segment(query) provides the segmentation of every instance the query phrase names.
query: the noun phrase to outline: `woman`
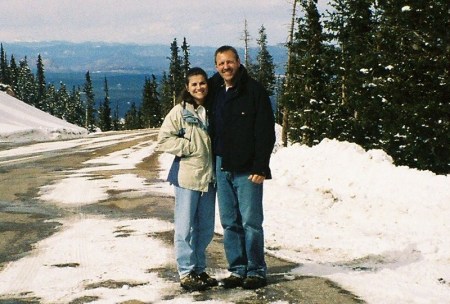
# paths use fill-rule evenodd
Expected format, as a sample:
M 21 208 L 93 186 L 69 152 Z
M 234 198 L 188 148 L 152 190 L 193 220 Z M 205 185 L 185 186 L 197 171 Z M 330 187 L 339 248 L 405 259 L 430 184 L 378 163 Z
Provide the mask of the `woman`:
M 211 277 L 205 272 L 206 264 L 206 249 L 214 234 L 215 206 L 215 196 L 214 173 L 211 142 L 207 129 L 208 123 L 205 105 L 208 89 L 206 72 L 200 68 L 192 68 L 187 73 L 185 83 L 185 89 L 180 93 L 179 104 L 175 105 L 165 118 L 159 132 L 157 150 L 175 155 L 175 158 L 169 172 L 168 181 L 175 187 L 175 232 L 174 239 L 177 263 L 181 286 L 185 289 L 191 291 L 203 290 L 218 284 L 217 280 Z

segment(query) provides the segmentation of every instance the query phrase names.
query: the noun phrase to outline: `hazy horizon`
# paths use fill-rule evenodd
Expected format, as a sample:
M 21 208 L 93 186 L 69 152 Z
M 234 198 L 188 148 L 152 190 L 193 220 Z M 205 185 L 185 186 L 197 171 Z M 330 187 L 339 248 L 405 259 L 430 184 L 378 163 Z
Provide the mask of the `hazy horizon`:
M 243 43 L 244 24 L 246 19 L 250 38 L 250 45 L 254 46 L 259 35 L 258 31 L 263 24 L 266 29 L 268 45 L 274 45 L 286 42 L 291 18 L 292 0 L 250 0 L 246 1 L 232 0 L 226 2 L 220 1 L 196 1 L 192 3 L 180 0 L 167 1 L 157 0 L 147 2 L 135 0 L 126 1 L 112 0 L 83 0 L 75 2 L 67 0 L 62 1 L 46 0 L 32 2 L 23 0 L 7 1 L 0 0 L 2 41 L 6 43 L 43 41 L 88 42 L 103 42 L 147 44 L 166 44 L 176 38 L 181 41 L 185 36 L 190 45 L 216 47 L 223 44 L 238 45 Z M 322 11 L 326 6 L 326 0 L 319 0 L 318 8 Z

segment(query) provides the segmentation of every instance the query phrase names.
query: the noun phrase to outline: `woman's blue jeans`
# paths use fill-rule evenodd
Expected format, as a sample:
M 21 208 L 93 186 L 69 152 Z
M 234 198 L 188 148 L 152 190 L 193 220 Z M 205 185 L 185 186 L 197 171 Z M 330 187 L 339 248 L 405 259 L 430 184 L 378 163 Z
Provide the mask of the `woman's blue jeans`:
M 224 230 L 224 244 L 225 252 L 229 265 L 229 271 L 242 277 L 251 276 L 255 276 L 266 277 L 267 266 L 265 262 L 264 253 L 263 212 L 263 185 L 254 183 L 247 179 L 251 173 L 238 173 L 221 171 L 222 158 L 218 156 L 216 159 L 216 169 L 217 191 L 220 218 L 222 226 Z
M 193 271 L 199 274 L 205 271 L 206 265 L 206 249 L 213 237 L 214 233 L 215 211 L 215 188 L 211 183 L 208 192 L 204 193 L 175 186 L 175 229 L 174 240 L 178 271 L 181 278 Z

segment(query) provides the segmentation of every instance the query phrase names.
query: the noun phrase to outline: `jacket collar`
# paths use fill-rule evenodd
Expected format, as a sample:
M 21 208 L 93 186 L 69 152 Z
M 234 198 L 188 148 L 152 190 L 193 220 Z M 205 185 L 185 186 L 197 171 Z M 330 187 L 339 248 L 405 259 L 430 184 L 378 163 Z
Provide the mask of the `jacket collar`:
M 246 68 L 241 64 L 236 76 L 236 77 L 235 85 L 236 91 L 241 91 L 239 90 L 243 87 L 243 83 L 247 82 L 248 77 L 248 73 Z M 213 75 L 212 80 L 211 78 L 214 87 L 217 88 L 223 87 L 225 86 L 223 78 L 222 78 L 218 72 Z
M 204 124 L 199 118 L 195 112 L 194 106 L 192 104 L 186 103 L 184 100 L 181 105 L 182 105 L 182 114 L 183 120 L 187 122 L 187 123 L 196 124 L 201 128 L 205 130 L 207 130 L 207 125 Z

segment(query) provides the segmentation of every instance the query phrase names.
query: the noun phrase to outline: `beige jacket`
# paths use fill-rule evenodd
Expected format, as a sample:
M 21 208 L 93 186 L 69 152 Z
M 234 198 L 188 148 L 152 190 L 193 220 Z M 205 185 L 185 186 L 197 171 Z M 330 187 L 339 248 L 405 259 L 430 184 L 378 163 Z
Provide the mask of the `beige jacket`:
M 155 151 L 167 152 L 176 156 L 169 172 L 168 181 L 176 186 L 192 190 L 207 192 L 209 184 L 214 181 L 214 173 L 211 140 L 207 131 L 207 123 L 202 122 L 191 104 L 186 103 L 182 103 L 175 106 L 168 114 L 165 118 L 158 135 L 158 143 Z

